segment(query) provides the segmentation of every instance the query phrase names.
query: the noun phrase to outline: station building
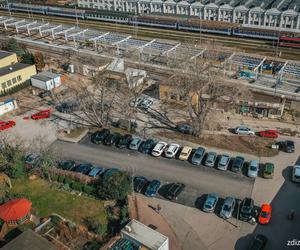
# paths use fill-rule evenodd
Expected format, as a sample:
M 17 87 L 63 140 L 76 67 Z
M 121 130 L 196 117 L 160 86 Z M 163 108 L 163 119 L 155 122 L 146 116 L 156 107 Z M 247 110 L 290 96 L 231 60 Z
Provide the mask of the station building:
M 285 31 L 291 30 L 294 31 L 300 31 L 300 6 L 299 1 L 283 0 L 215 0 L 193 0 L 189 1 L 183 0 L 110 0 L 78 0 L 78 6 L 84 8 L 91 8 L 103 10 L 107 10 L 125 12 L 131 12 L 137 14 L 156 14 L 179 15 L 185 17 L 191 17 L 198 18 L 202 20 L 219 21 L 237 23 L 247 27 L 273 29 Z
M 35 65 L 24 64 L 22 63 L 17 62 L 17 58 L 15 53 L 11 53 L 3 51 L 0 51 L 0 93 L 3 93 L 2 94 L 6 92 L 10 89 L 27 81 L 30 80 L 30 77 L 36 74 L 36 69 Z

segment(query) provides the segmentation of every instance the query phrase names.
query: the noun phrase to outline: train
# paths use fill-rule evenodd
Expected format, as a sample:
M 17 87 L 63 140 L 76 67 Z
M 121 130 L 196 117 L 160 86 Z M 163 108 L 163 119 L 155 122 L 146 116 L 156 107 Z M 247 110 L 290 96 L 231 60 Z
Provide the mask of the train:
M 255 28 L 243 27 L 242 24 L 202 20 L 194 18 L 178 18 L 162 16 L 144 15 L 136 15 L 135 13 L 104 10 L 97 10 L 82 8 L 71 7 L 52 5 L 38 5 L 19 3 L 11 3 L 7 4 L 2 2 L 0 5 L 0 10 L 5 10 L 15 12 L 22 12 L 30 14 L 38 14 L 50 16 L 57 16 L 87 20 L 110 22 L 131 25 L 170 29 L 184 31 L 222 35 L 243 38 L 252 38 L 270 41 L 279 46 L 298 48 L 299 50 L 300 38 L 300 34 L 283 31 L 269 30 Z

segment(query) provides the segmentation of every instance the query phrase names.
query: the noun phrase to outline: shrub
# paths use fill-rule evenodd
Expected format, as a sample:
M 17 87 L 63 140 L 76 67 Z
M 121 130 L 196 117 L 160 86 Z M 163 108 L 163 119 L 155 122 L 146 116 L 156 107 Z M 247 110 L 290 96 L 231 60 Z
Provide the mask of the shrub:
M 58 177 L 58 181 L 62 183 L 64 182 L 65 178 L 65 176 L 61 175 Z
M 73 182 L 72 185 L 72 189 L 76 190 L 81 192 L 83 187 L 83 185 L 81 183 L 77 182 Z
M 51 174 L 51 177 L 52 181 L 58 181 L 58 178 L 59 176 L 55 174 Z
M 95 192 L 95 188 L 91 186 L 87 185 L 83 185 L 83 192 L 89 195 L 91 195 Z
M 69 185 L 73 182 L 71 178 L 67 176 L 66 176 L 64 180 L 64 184 L 68 184 Z

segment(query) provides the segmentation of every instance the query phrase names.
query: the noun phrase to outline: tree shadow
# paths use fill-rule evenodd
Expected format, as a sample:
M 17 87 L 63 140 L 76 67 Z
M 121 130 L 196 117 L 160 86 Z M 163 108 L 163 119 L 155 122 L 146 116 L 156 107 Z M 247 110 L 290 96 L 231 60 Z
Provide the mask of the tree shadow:
M 204 194 L 202 195 L 196 199 L 195 203 L 195 207 L 201 210 L 202 210 L 203 206 L 208 195 L 209 194 Z

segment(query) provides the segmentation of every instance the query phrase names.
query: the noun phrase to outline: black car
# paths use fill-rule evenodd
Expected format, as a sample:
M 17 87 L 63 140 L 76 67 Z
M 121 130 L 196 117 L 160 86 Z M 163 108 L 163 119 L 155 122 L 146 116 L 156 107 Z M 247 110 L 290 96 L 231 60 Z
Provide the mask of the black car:
M 184 184 L 180 183 L 173 183 L 167 190 L 165 195 L 167 199 L 172 200 L 177 200 L 178 197 L 180 193 L 184 190 L 185 186 Z
M 244 157 L 239 156 L 235 157 L 235 158 L 232 165 L 232 171 L 235 172 L 239 172 L 239 173 L 241 172 L 245 161 Z
M 248 221 L 253 217 L 254 211 L 254 203 L 253 199 L 249 198 L 245 198 L 242 202 L 240 206 L 240 211 L 239 216 L 240 220 L 247 221 Z
M 93 167 L 93 165 L 88 163 L 82 163 L 84 164 L 80 164 L 75 168 L 75 172 L 83 174 L 88 174 L 91 170 Z
M 138 177 L 134 177 L 133 184 L 134 191 L 139 193 L 145 188 L 148 183 L 148 181 L 145 177 L 139 176 Z
M 285 152 L 289 153 L 293 153 L 295 150 L 295 146 L 294 141 L 286 140 L 288 141 L 282 141 L 278 143 L 279 147 L 279 149 Z
M 110 131 L 107 129 L 103 129 L 100 131 L 98 131 L 92 134 L 91 137 L 91 141 L 96 144 L 98 144 L 102 143 L 105 139 L 107 137 L 110 135 Z
M 109 146 L 113 145 L 120 137 L 121 135 L 118 133 L 114 133 L 109 135 L 104 139 L 103 144 Z
M 78 110 L 78 104 L 69 102 L 65 102 L 56 107 L 57 111 L 61 112 L 62 113 L 70 113 L 75 111 Z
M 175 129 L 179 132 L 186 134 L 192 134 L 193 130 L 191 125 L 187 124 L 179 124 L 177 125 L 176 125 Z
M 62 160 L 64 161 L 59 161 L 58 163 L 58 167 L 64 170 L 70 170 L 74 169 L 76 165 L 75 161 L 71 160 Z
M 154 140 L 150 139 L 148 139 L 142 143 L 139 149 L 140 151 L 141 152 L 145 154 L 147 154 L 151 153 L 153 148 L 154 148 L 155 144 L 156 144 Z
M 127 148 L 130 143 L 132 139 L 132 135 L 128 134 L 126 134 L 120 137 L 119 138 L 116 143 L 115 145 L 119 148 Z
M 262 250 L 264 249 L 266 244 L 267 244 L 267 237 L 261 234 L 258 234 L 256 235 L 252 238 L 248 248 L 248 250 Z
M 52 95 L 50 91 L 45 91 L 40 93 L 37 95 L 41 98 L 44 98 Z

